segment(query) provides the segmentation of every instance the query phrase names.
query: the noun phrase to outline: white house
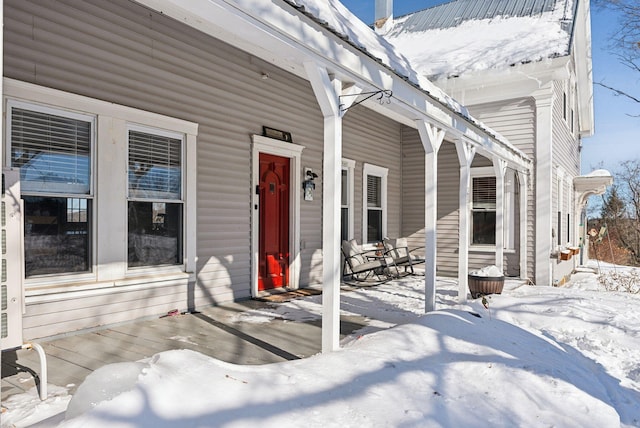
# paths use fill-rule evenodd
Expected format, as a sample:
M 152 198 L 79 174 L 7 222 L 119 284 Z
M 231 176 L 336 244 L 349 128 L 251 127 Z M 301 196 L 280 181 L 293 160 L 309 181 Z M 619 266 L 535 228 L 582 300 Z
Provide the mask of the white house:
M 338 347 L 340 271 L 340 239 L 350 237 L 369 245 L 387 236 L 410 236 L 425 247 L 425 310 L 435 310 L 435 269 L 460 278 L 460 300 L 467 298 L 466 279 L 469 268 L 487 262 L 503 263 L 516 274 L 538 268 L 538 236 L 528 236 L 528 224 L 539 223 L 532 201 L 539 199 L 541 155 L 548 156 L 549 182 L 564 190 L 562 208 L 571 200 L 570 181 L 576 165 L 566 166 L 560 182 L 550 142 L 541 153 L 519 142 L 515 133 L 496 133 L 489 107 L 504 101 L 484 99 L 470 104 L 487 126 L 432 82 L 395 47 L 356 18 L 336 0 L 89 0 L 43 3 L 36 0 L 4 0 L 3 67 L 3 230 L 7 238 L 3 256 L 3 349 L 19 346 L 22 342 L 128 320 L 254 297 L 272 288 L 323 287 L 323 351 Z M 487 231 L 483 257 L 473 257 L 471 187 L 478 166 L 497 172 L 493 207 L 496 224 Z M 573 137 L 567 140 L 568 157 L 577 161 L 578 136 L 589 133 L 590 111 L 577 112 Z M 557 109 L 560 80 L 543 81 L 540 108 Z M 572 52 L 559 72 L 568 79 L 575 67 L 576 87 L 584 71 Z M 473 93 L 439 83 L 468 102 Z M 571 105 L 577 109 L 584 100 L 578 90 Z M 529 109 L 538 99 L 522 95 Z M 537 109 L 525 121 L 544 116 Z M 550 264 L 551 245 L 545 251 L 545 260 Z M 549 139 L 556 134 L 540 125 Z M 316 187 L 302 184 L 312 177 Z M 503 103 L 517 110 L 517 101 Z
M 583 0 L 497 0 L 489 2 L 457 0 L 397 18 L 388 15 L 389 5 L 381 0 L 376 21 L 377 31 L 409 58 L 414 68 L 468 108 L 472 115 L 501 134 L 533 160 L 532 174 L 525 178 L 530 197 L 527 211 L 518 211 L 516 177 L 509 171 L 476 159 L 472 164 L 472 223 L 470 263 L 482 265 L 494 259 L 496 252 L 504 251 L 504 257 L 497 255 L 498 263 L 507 273 L 529 279 L 537 285 L 558 285 L 567 279 L 580 259 L 577 255 L 565 261 L 567 247 L 580 247 L 584 244 L 583 215 L 585 195 L 602 191 L 612 177 L 582 177 L 579 189 L 575 184 L 580 174 L 581 139 L 593 134 L 593 100 L 591 60 L 590 4 Z M 443 239 L 437 251 L 444 271 L 456 271 L 457 242 Z M 438 230 L 443 233 L 454 229 L 458 215 L 457 206 L 452 200 L 439 218 Z M 499 222 L 499 191 L 494 194 L 496 187 L 504 189 L 504 235 L 495 239 L 491 229 L 487 235 L 487 223 Z M 518 254 L 518 240 L 526 240 L 527 254 Z M 443 174 L 442 180 L 451 183 L 458 180 L 456 174 Z M 520 271 L 519 257 L 528 260 L 526 272 Z

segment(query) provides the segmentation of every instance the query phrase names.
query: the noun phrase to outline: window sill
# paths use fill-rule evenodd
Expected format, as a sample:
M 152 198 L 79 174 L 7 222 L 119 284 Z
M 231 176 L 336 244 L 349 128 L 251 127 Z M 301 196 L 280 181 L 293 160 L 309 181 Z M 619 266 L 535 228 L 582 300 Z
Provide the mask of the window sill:
M 495 246 L 470 246 L 469 248 L 469 252 L 472 253 L 494 253 L 497 251 L 496 250 Z M 517 253 L 515 249 L 509 249 L 505 248 L 503 251 L 504 254 L 513 254 Z

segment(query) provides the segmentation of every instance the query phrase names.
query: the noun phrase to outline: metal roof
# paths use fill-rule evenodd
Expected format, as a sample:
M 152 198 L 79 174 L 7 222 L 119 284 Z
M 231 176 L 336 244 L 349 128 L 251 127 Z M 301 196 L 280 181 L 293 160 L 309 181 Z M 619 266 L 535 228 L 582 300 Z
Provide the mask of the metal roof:
M 457 26 L 465 21 L 487 19 L 498 17 L 517 17 L 538 16 L 544 13 L 553 11 L 557 4 L 565 9 L 565 18 L 570 20 L 573 18 L 572 1 L 564 0 L 456 0 L 416 12 L 397 18 L 398 22 L 391 32 L 409 31 L 414 32 L 448 28 Z

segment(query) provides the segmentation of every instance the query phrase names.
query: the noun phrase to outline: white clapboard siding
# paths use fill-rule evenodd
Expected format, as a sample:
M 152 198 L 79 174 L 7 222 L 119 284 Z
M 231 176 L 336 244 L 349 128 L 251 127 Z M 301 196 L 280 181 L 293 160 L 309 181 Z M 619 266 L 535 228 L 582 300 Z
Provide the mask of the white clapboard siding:
M 574 213 L 574 204 L 572 187 L 573 177 L 580 175 L 580 141 L 577 136 L 578 124 L 574 123 L 573 132 L 571 128 L 571 96 L 568 101 L 566 119 L 564 115 L 563 101 L 564 83 L 556 81 L 553 86 L 555 92 L 553 110 L 553 155 L 554 173 L 560 168 L 564 171 L 563 183 L 559 184 L 563 187 L 562 206 L 558 198 L 554 198 L 553 212 L 555 216 L 552 220 L 552 225 L 557 223 L 557 212 L 562 211 L 561 225 L 561 241 L 562 246 L 568 242 L 574 245 L 578 245 L 573 229 L 569 226 L 569 222 L 575 222 L 575 216 L 580 213 Z M 578 119 L 577 107 L 574 107 L 574 121 Z M 554 191 L 558 193 L 558 181 L 553 183 Z M 553 244 L 559 243 L 557 237 Z M 566 218 L 569 213 L 572 219 Z M 569 231 L 569 237 L 566 236 Z
M 438 174 L 437 245 L 437 256 L 436 267 L 438 275 L 449 276 L 457 276 L 458 259 L 457 252 L 458 247 L 459 171 L 459 164 L 454 143 L 444 141 L 438 153 Z M 424 187 L 425 183 L 425 153 L 417 130 L 404 127 L 402 135 L 402 155 L 403 183 L 403 225 L 402 234 L 407 237 L 410 248 L 424 247 L 425 201 Z
M 354 211 L 354 235 L 359 243 L 362 238 L 363 197 L 363 164 L 368 163 L 388 169 L 387 196 L 387 235 L 392 238 L 400 235 L 401 189 L 401 145 L 400 125 L 387 118 L 372 112 L 360 106 L 356 106 L 348 111 L 343 120 L 343 157 L 356 160 L 354 183 L 355 192 Z
M 472 115 L 508 139 L 508 141 L 533 159 L 535 156 L 535 101 L 531 98 L 523 98 L 514 100 L 470 106 Z M 527 232 L 529 245 L 527 250 L 528 268 L 529 272 L 525 275 L 519 272 L 520 277 L 533 278 L 535 265 L 535 176 L 531 176 L 528 181 L 529 185 L 528 197 L 528 217 Z M 509 274 L 514 274 L 518 267 L 518 252 L 514 253 L 505 252 L 505 268 Z
M 425 219 L 424 215 L 425 193 L 425 152 L 417 130 L 407 127 L 402 127 L 402 168 L 403 172 L 402 185 L 402 227 L 401 236 L 406 237 L 410 248 L 415 248 L 424 247 L 425 243 L 424 236 Z
M 144 290 L 130 288 L 120 294 L 124 303 L 95 305 L 86 297 L 73 298 L 75 311 L 71 311 L 60 320 L 60 329 L 72 330 L 129 318 L 162 313 L 174 308 L 217 303 L 250 296 L 250 260 L 251 134 L 259 134 L 263 125 L 291 131 L 295 143 L 304 145 L 303 163 L 318 166 L 321 158 L 322 118 L 308 83 L 231 47 L 127 1 L 106 2 L 94 0 L 89 2 L 50 2 L 45 9 L 37 2 L 12 1 L 5 3 L 5 54 L 5 74 L 10 77 L 199 123 L 197 181 L 198 227 L 196 287 L 189 293 L 185 283 L 175 289 L 154 286 Z M 37 314 L 36 306 L 28 304 L 25 336 L 34 337 L 58 333 L 48 327 L 57 311 L 53 303 L 39 303 L 52 308 L 48 315 Z M 314 230 L 318 229 L 320 211 L 318 205 L 304 216 Z M 309 275 L 311 262 L 306 262 L 316 251 L 312 248 L 303 251 L 302 276 Z M 271 76 L 267 81 L 260 78 L 264 70 Z M 316 250 L 321 242 L 317 240 L 312 243 Z
M 23 325 L 23 334 L 25 339 L 50 336 L 74 331 L 95 326 L 111 324 L 131 320 L 133 314 L 137 318 L 159 315 L 173 309 L 184 310 L 177 304 L 185 300 L 185 290 L 188 286 L 186 280 L 153 282 L 152 287 L 140 285 L 136 287 L 114 287 L 65 293 L 63 296 L 40 296 L 32 297 L 27 309 L 27 314 L 24 318 Z
M 445 141 L 439 152 L 438 159 L 438 221 L 437 272 L 441 275 L 457 276 L 458 263 L 458 222 L 459 164 L 454 145 Z M 409 128 L 403 128 L 402 140 L 403 160 L 403 193 L 402 234 L 408 237 L 411 246 L 424 246 L 424 152 L 417 131 Z M 534 106 L 531 98 L 507 102 L 478 105 L 470 107 L 472 114 L 505 137 L 513 144 L 527 154 L 533 156 L 535 147 L 534 135 Z M 495 251 L 478 251 L 471 248 L 469 256 L 469 269 L 475 269 L 495 263 Z M 529 223 L 527 230 L 529 237 L 528 260 L 534 260 L 534 253 L 533 204 L 534 198 L 530 196 L 528 205 L 529 215 Z M 511 275 L 519 275 L 519 253 L 506 251 L 505 256 L 505 271 Z M 492 161 L 480 155 L 475 155 L 472 167 L 492 166 Z M 530 261 L 528 276 L 532 275 L 534 267 Z
M 457 277 L 458 267 L 459 227 L 459 192 L 460 166 L 455 144 L 444 141 L 438 153 L 438 209 L 437 232 L 437 266 L 439 274 Z
M 187 201 L 197 204 L 197 261 L 194 285 L 183 281 L 105 287 L 79 293 L 54 293 L 43 297 L 28 290 L 24 338 L 29 339 L 183 309 L 221 303 L 250 296 L 251 272 L 250 242 L 251 232 L 251 135 L 262 133 L 262 125 L 291 132 L 294 144 L 304 145 L 301 163 L 319 173 L 314 201 L 300 201 L 301 254 L 300 286 L 320 283 L 322 278 L 322 168 L 323 120 L 312 90 L 307 82 L 255 57 L 127 0 L 66 0 L 43 3 L 35 0 L 9 0 L 4 2 L 4 72 L 7 77 L 197 123 L 197 201 Z M 364 162 L 389 168 L 388 193 L 388 236 L 400 235 L 401 194 L 400 125 L 358 105 L 344 117 L 344 157 L 356 160 L 355 183 L 356 191 L 355 212 L 356 236 L 360 237 L 362 218 L 362 166 Z M 268 73 L 269 79 L 262 79 L 263 72 Z

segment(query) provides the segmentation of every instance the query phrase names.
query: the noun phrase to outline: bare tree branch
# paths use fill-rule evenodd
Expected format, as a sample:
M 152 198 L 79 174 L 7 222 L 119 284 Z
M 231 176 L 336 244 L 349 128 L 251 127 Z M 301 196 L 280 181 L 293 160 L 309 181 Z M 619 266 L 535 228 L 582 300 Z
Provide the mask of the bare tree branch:
M 617 17 L 617 27 L 614 33 L 610 37 L 612 53 L 618 58 L 619 62 L 627 67 L 640 76 L 640 2 L 637 0 L 593 0 L 593 4 L 597 7 L 604 8 L 615 12 Z M 618 96 L 622 96 L 635 102 L 640 104 L 640 97 L 631 94 L 625 91 L 612 87 L 601 82 L 595 83 L 611 91 Z M 635 117 L 639 117 L 639 115 L 629 115 Z

